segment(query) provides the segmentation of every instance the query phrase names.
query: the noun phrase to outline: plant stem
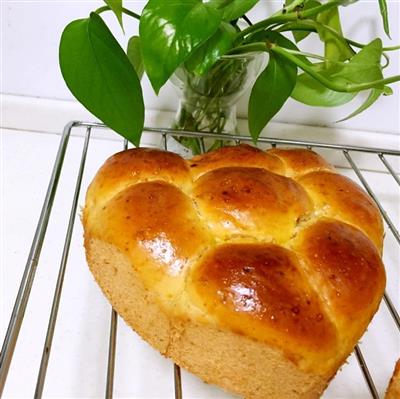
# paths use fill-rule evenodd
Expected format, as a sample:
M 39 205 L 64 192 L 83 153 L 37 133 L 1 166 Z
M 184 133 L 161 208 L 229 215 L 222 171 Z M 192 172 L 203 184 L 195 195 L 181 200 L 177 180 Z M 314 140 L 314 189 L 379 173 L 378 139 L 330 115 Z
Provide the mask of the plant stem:
M 292 21 L 296 21 L 300 19 L 305 19 L 318 14 L 322 12 L 338 6 L 346 2 L 348 0 L 334 0 L 332 1 L 313 8 L 299 12 L 294 12 L 282 15 L 274 16 L 261 21 L 249 27 L 238 33 L 236 37 L 236 41 L 239 41 L 249 34 L 262 30 L 273 24 L 278 23 L 283 23 Z
M 303 21 L 299 23 L 294 23 L 290 22 L 286 24 L 281 26 L 280 28 L 276 30 L 277 32 L 296 31 L 306 31 L 315 33 L 319 33 L 316 28 L 317 25 L 323 29 L 328 31 L 337 37 L 345 40 L 349 44 L 353 46 L 358 48 L 362 48 L 367 45 L 352 40 L 342 36 L 337 31 L 330 27 L 326 25 L 324 25 L 312 20 L 309 21 Z M 395 51 L 400 49 L 400 44 L 395 46 L 383 47 L 382 51 Z
M 279 10 L 271 16 L 274 17 L 279 15 L 283 15 L 290 12 L 294 10 L 299 6 L 303 4 L 304 4 L 304 0 L 295 0 L 290 4 L 288 5 L 283 7 L 283 9 Z
M 304 52 L 288 49 L 284 49 L 288 52 L 295 55 L 298 55 L 310 58 L 318 59 L 319 60 L 326 61 L 326 58 L 322 56 L 319 55 L 306 52 Z M 336 64 L 345 64 L 342 62 L 331 61 L 329 62 L 333 62 Z
M 400 45 L 395 45 L 397 46 L 383 47 L 383 51 L 391 51 L 400 50 Z
M 232 54 L 238 54 L 242 53 L 255 52 L 268 51 L 268 46 L 266 42 L 254 42 L 256 43 L 245 44 L 247 45 L 238 46 L 232 49 L 226 53 L 227 55 Z M 288 49 L 284 49 L 289 53 L 306 57 L 311 58 L 318 59 L 324 61 L 327 59 L 322 56 L 316 54 Z M 343 62 L 334 62 L 337 63 L 343 64 Z
M 100 14 L 105 11 L 111 10 L 109 6 L 103 6 L 99 8 L 94 11 L 96 14 Z
M 281 47 L 275 45 L 269 50 L 280 55 L 295 64 L 301 69 L 307 73 L 325 86 L 332 90 L 339 92 L 349 92 L 347 93 L 362 91 L 371 88 L 375 88 L 376 86 L 388 84 L 400 81 L 400 75 L 396 75 L 388 78 L 377 80 L 370 82 L 360 83 L 356 84 L 352 83 L 346 83 L 336 82 L 333 80 L 325 77 L 317 72 L 309 65 L 304 62 L 296 56 L 290 53 L 285 49 Z
M 137 14 L 132 11 L 129 10 L 125 8 L 122 8 L 122 12 L 138 20 L 140 20 L 140 15 Z M 109 11 L 112 9 L 108 6 L 103 6 L 94 11 L 96 12 L 95 13 L 99 14 L 105 11 Z
M 345 40 L 351 45 L 358 48 L 362 48 L 366 46 L 366 44 L 363 44 L 352 40 L 344 37 L 344 41 Z M 400 45 L 396 45 L 396 46 L 383 47 L 382 50 L 385 51 L 393 51 L 400 50 Z
M 386 60 L 386 64 L 384 65 L 382 65 L 382 69 L 385 69 L 388 65 L 389 67 L 390 61 L 390 60 L 389 56 L 385 53 L 383 51 L 382 55 L 385 59 Z

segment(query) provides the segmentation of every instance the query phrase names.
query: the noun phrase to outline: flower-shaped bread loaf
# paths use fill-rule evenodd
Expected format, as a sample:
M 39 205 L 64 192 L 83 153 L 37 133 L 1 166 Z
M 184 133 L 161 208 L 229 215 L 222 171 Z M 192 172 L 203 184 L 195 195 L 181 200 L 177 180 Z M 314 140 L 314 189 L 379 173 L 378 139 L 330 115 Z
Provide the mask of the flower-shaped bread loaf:
M 348 178 L 336 173 L 333 167 L 315 152 L 301 149 L 272 149 L 266 152 L 247 145 L 221 149 L 186 160 L 173 153 L 152 149 L 133 149 L 115 154 L 102 166 L 88 190 L 83 220 L 88 263 L 97 281 L 115 309 L 141 336 L 162 353 L 207 381 L 248 398 L 317 398 L 357 343 L 377 309 L 384 291 L 385 273 L 381 258 L 383 235 L 382 221 L 377 207 L 361 188 Z

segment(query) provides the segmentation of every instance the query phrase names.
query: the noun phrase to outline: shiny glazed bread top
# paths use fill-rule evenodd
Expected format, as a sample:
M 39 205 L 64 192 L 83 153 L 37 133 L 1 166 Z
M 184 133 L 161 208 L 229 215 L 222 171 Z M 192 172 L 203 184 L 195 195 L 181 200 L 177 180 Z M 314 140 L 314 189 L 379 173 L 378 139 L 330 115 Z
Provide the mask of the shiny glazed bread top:
M 175 154 L 153 149 L 135 149 L 121 152 L 108 159 L 97 174 L 88 191 L 84 213 L 85 239 L 98 239 L 113 245 L 128 256 L 146 288 L 156 294 L 161 307 L 172 317 L 213 324 L 218 329 L 226 329 L 278 348 L 302 369 L 323 375 L 333 373 L 348 355 L 366 328 L 378 306 L 385 286 L 385 275 L 381 257 L 383 230 L 380 214 L 374 202 L 352 180 L 340 175 L 322 158 L 312 151 L 299 149 L 273 149 L 265 152 L 247 145 L 228 147 L 186 160 Z

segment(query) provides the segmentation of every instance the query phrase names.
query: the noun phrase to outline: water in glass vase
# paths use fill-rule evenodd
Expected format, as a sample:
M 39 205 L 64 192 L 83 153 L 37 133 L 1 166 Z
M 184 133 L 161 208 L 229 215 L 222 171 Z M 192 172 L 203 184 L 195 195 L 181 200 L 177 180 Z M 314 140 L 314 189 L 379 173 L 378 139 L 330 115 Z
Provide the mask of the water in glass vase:
M 231 134 L 236 133 L 237 122 L 236 111 L 236 105 L 239 99 L 254 82 L 260 72 L 266 56 L 262 53 L 249 53 L 222 57 L 208 72 L 200 76 L 190 72 L 183 66 L 178 69 L 171 79 L 172 83 L 178 88 L 179 104 L 173 127 L 174 129 L 181 130 Z M 195 154 L 201 153 L 202 146 L 198 138 L 174 137 L 183 145 L 191 150 Z M 205 150 L 211 150 L 227 143 L 220 140 L 213 140 L 206 143 Z

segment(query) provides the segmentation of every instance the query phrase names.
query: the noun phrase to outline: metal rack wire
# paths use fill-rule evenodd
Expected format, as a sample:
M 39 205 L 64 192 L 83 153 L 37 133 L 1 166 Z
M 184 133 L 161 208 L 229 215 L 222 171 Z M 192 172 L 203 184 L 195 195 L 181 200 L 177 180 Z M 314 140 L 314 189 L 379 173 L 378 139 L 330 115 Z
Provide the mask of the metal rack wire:
M 47 229 L 70 136 L 74 128 L 86 128 L 86 132 L 81 157 L 64 244 L 48 325 L 36 386 L 34 397 L 38 399 L 42 396 L 60 301 L 74 226 L 90 137 L 93 129 L 102 129 L 107 127 L 98 123 L 70 122 L 64 129 L 45 198 L 15 302 L 0 355 L 0 397 L 3 390 L 14 351 L 29 298 Z M 400 186 L 400 179 L 386 156 L 395 156 L 400 158 L 400 151 L 388 149 L 321 143 L 308 141 L 288 140 L 273 138 L 260 138 L 258 143 L 270 145 L 274 147 L 279 145 L 326 149 L 342 152 L 349 165 L 354 171 L 364 188 L 375 201 L 391 233 L 400 246 L 400 236 L 398 230 L 374 192 L 351 154 L 358 153 L 366 153 L 378 158 L 388 174 L 392 176 L 395 183 Z M 117 328 L 118 318 L 116 312 L 111 308 L 105 398 L 113 398 L 113 387 L 115 363 Z M 204 142 L 206 138 L 221 139 L 219 134 L 177 131 L 171 129 L 145 128 L 146 132 L 161 135 L 162 146 L 168 151 L 168 138 L 176 135 L 197 138 L 203 151 L 205 147 Z M 379 395 L 361 349 L 357 344 L 355 351 L 355 355 L 372 398 L 379 399 Z M 400 316 L 389 296 L 385 291 L 384 300 L 395 325 L 400 333 Z M 173 370 L 175 394 L 176 399 L 183 399 L 180 368 L 175 364 Z M 237 144 L 243 142 L 251 142 L 251 138 L 238 135 L 230 135 L 225 138 Z M 128 146 L 126 139 L 122 145 L 125 150 Z

